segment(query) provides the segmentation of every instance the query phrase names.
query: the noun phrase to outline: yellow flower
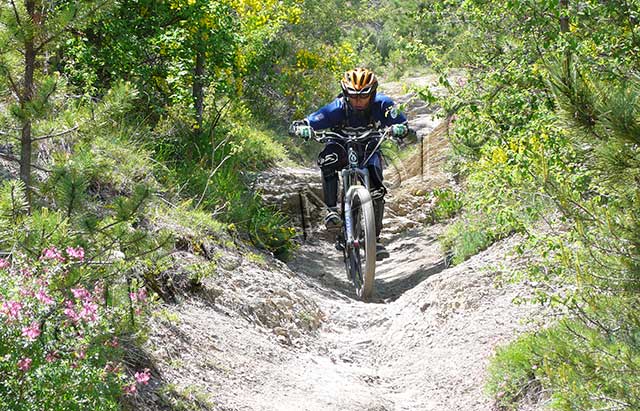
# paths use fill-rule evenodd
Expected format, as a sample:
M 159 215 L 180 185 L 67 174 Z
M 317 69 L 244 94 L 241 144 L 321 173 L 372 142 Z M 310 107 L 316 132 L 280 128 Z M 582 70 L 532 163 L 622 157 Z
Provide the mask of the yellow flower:
M 501 164 L 506 163 L 508 157 L 506 153 L 501 147 L 498 147 L 493 150 L 492 155 L 492 160 L 494 163 Z

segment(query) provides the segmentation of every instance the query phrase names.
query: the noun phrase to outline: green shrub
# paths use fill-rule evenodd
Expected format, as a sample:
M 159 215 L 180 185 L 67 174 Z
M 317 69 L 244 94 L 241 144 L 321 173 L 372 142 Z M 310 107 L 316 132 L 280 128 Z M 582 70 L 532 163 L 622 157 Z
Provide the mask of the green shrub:
M 537 391 L 546 390 L 550 395 L 550 408 L 560 410 L 597 409 L 615 409 L 634 410 L 640 407 L 640 324 L 636 313 L 629 315 L 627 301 L 622 298 L 608 298 L 597 302 L 593 301 L 593 308 L 582 308 L 582 318 L 561 320 L 558 324 L 535 333 L 525 334 L 512 343 L 498 350 L 491 363 L 487 388 L 503 409 L 515 410 L 520 399 L 530 390 Z M 599 318 L 598 309 L 616 310 L 619 316 L 608 321 Z
M 255 173 L 270 166 L 288 164 L 287 153 L 283 145 L 278 142 L 275 133 L 258 126 L 247 126 L 252 118 L 250 112 L 240 105 L 232 108 L 234 121 L 222 119 L 219 123 L 207 123 L 207 128 L 195 134 L 187 126 L 165 129 L 169 124 L 159 125 L 156 131 L 164 133 L 160 139 L 158 149 L 168 171 L 164 179 L 182 188 L 181 197 L 193 198 L 193 210 L 200 210 L 215 214 L 217 219 L 228 224 L 234 224 L 241 232 L 245 233 L 256 246 L 272 252 L 278 257 L 285 258 L 295 246 L 294 242 L 295 232 L 290 226 L 285 216 L 262 203 L 259 195 L 252 190 L 251 186 Z M 201 155 L 197 161 L 188 159 L 188 147 L 191 143 Z M 176 161 L 187 157 L 185 161 Z
M 460 220 L 447 227 L 445 232 L 440 239 L 442 246 L 446 253 L 451 256 L 451 263 L 455 265 L 467 260 L 467 259 L 485 249 L 495 241 L 495 236 L 489 232 L 487 228 L 475 222 L 463 220 Z
M 489 393 L 496 398 L 497 405 L 503 410 L 517 410 L 519 401 L 531 390 L 537 389 L 540 383 L 536 376 L 540 362 L 534 352 L 543 343 L 543 339 L 535 334 L 525 334 L 509 345 L 497 349 L 488 370 L 488 380 L 486 386 Z
M 439 222 L 450 219 L 458 214 L 462 209 L 463 203 L 458 193 L 449 188 L 445 188 L 441 189 L 434 189 L 428 196 L 435 200 L 435 205 L 431 212 L 431 216 L 430 220 Z

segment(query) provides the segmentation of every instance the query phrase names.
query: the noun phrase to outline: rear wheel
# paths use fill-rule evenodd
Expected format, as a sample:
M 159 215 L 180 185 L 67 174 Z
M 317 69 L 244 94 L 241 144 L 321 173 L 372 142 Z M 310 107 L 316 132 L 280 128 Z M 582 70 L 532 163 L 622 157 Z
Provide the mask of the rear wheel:
M 374 291 L 375 270 L 376 256 L 375 233 L 375 223 L 373 205 L 370 195 L 367 189 L 363 187 L 358 187 L 352 197 L 351 209 L 352 215 L 352 237 L 354 240 L 354 244 L 347 244 L 346 249 L 345 261 L 350 277 L 354 284 L 358 297 L 365 301 L 370 300 Z

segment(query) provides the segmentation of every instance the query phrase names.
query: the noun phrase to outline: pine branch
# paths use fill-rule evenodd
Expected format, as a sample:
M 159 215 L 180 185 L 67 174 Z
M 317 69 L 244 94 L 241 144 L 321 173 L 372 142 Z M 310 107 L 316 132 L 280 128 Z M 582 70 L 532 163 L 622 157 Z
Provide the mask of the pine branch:
M 57 133 L 53 133 L 46 135 L 32 138 L 32 142 L 35 142 L 52 138 L 58 137 L 72 132 L 78 130 L 79 126 L 80 125 L 75 125 L 75 126 L 71 128 Z
M 2 153 L 0 153 L 0 158 L 3 158 L 7 160 L 17 162 L 18 164 L 22 163 L 20 159 L 14 156 L 8 154 Z M 40 171 L 42 171 L 47 173 L 51 173 L 52 171 L 53 170 L 46 169 L 32 163 L 31 166 L 32 167 Z
M 14 80 L 12 76 L 10 70 L 3 66 L 5 74 L 6 75 L 9 82 L 12 90 L 15 94 L 16 95 L 19 102 L 22 102 L 23 98 L 22 94 L 20 93 L 20 89 Z
M 14 12 L 15 18 L 18 25 L 18 26 L 22 27 L 21 19 L 20 18 L 19 13 L 15 4 L 14 0 L 11 0 L 12 7 Z
M 35 52 L 38 53 L 42 51 L 42 50 L 47 44 L 56 39 L 61 35 L 70 29 L 71 29 L 70 23 L 69 23 L 57 32 L 51 35 L 47 38 L 43 40 L 36 48 L 35 46 Z M 95 7 L 91 9 L 84 15 L 79 18 L 81 20 L 86 18 L 92 15 L 96 12 L 106 4 L 107 4 L 107 0 L 97 4 Z M 73 17 L 76 19 L 76 16 Z

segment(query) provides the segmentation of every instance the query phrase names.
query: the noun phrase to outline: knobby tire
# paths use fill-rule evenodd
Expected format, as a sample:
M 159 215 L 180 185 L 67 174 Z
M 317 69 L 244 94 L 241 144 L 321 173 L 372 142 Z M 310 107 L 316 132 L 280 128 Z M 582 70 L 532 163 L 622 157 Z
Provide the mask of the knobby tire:
M 376 256 L 375 229 L 375 223 L 373 205 L 369 191 L 364 187 L 358 187 L 352 197 L 352 211 L 353 223 L 352 227 L 353 231 L 353 238 L 358 240 L 359 245 L 356 247 L 348 247 L 347 257 L 346 262 L 351 278 L 354 283 L 358 297 L 365 302 L 369 300 L 373 297 L 374 289 Z

